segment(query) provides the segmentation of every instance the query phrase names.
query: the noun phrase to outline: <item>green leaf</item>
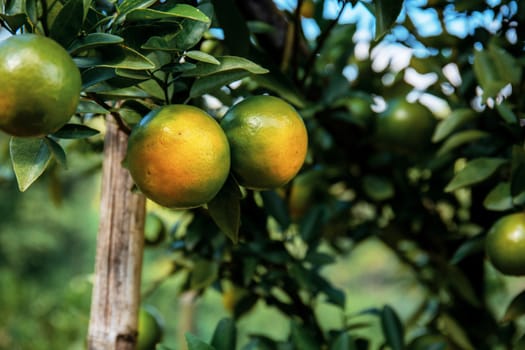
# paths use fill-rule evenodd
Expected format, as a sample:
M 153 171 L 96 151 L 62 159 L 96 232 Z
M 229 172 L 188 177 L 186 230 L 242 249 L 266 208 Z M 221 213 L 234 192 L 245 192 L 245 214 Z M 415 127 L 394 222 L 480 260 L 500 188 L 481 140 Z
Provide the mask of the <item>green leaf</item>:
M 64 150 L 61 145 L 51 138 L 47 137 L 45 137 L 45 141 L 47 142 L 48 146 L 56 161 L 62 166 L 67 169 L 67 158 Z
M 310 243 L 316 239 L 320 238 L 321 234 L 324 214 L 324 206 L 316 205 L 306 213 L 306 215 L 301 220 L 299 229 L 300 234 L 304 241 Z
M 81 113 L 102 114 L 106 114 L 110 112 L 104 108 L 97 103 L 91 100 L 87 100 L 81 99 L 78 106 L 77 107 L 76 113 Z
M 185 336 L 186 341 L 188 349 L 189 350 L 215 350 L 214 346 L 209 345 L 203 341 L 198 338 L 194 335 L 190 333 L 186 333 Z
M 316 284 L 316 280 L 313 273 L 309 270 L 297 263 L 295 263 L 289 266 L 289 273 L 297 282 L 301 288 L 310 293 L 313 293 L 318 290 L 319 286 Z
M 213 56 L 204 52 L 197 50 L 190 50 L 185 53 L 185 55 L 189 58 L 197 61 L 216 65 L 220 65 L 220 61 L 219 61 Z
M 392 27 L 400 13 L 403 5 L 403 0 L 377 0 L 374 2 L 375 6 L 375 17 L 376 23 L 375 30 L 376 28 L 375 38 L 376 40 L 380 38 Z
M 134 70 L 142 70 L 155 69 L 156 67 L 154 63 L 146 57 L 138 52 L 128 47 L 121 44 L 115 44 L 117 45 L 104 46 L 97 49 L 97 56 L 75 59 L 75 61 L 80 68 L 90 68 L 94 66 L 112 68 L 120 68 Z
M 112 45 L 121 43 L 125 40 L 122 37 L 115 35 L 104 33 L 92 33 L 85 36 L 78 38 L 70 45 L 68 49 L 71 54 L 80 53 L 78 52 L 86 51 L 93 48 L 106 45 Z
M 317 350 L 321 349 L 321 345 L 318 340 L 314 335 L 312 331 L 304 327 L 304 325 L 299 323 L 296 321 L 292 321 L 291 324 L 290 336 L 293 343 L 296 349 L 307 350 Z
M 99 134 L 98 130 L 91 128 L 82 124 L 65 124 L 64 126 L 53 134 L 53 136 L 58 138 L 65 139 L 76 139 L 87 138 Z
M 450 115 L 446 118 L 439 122 L 435 129 L 432 139 L 433 142 L 437 142 L 441 141 L 454 131 L 463 125 L 472 120 L 477 116 L 476 112 L 474 110 L 466 108 L 453 110 Z
M 466 165 L 462 170 L 457 173 L 445 188 L 445 192 L 451 192 L 460 188 L 465 187 L 484 181 L 498 170 L 498 168 L 507 162 L 507 159 L 497 158 L 480 157 L 470 161 Z
M 141 46 L 142 49 L 147 50 L 178 51 L 185 51 L 195 46 L 201 39 L 204 34 L 208 29 L 210 24 L 209 23 L 193 21 L 193 20 L 184 19 L 178 26 L 176 31 L 172 28 L 165 33 L 160 35 L 152 36 Z
M 516 296 L 515 296 L 508 306 L 502 319 L 502 322 L 509 322 L 513 321 L 522 316 L 525 315 L 525 291 L 523 291 Z
M 288 209 L 286 204 L 284 200 L 274 191 L 263 191 L 260 193 L 263 200 L 264 205 L 265 209 L 279 224 L 282 230 L 286 230 L 289 226 L 291 222 L 291 220 L 288 214 Z
M 324 286 L 322 286 L 322 291 L 327 297 L 327 301 L 343 309 L 345 308 L 346 302 L 346 296 L 345 292 L 334 287 L 330 284 L 328 282 L 326 283 L 320 283 Z
M 212 284 L 217 278 L 219 269 L 218 264 L 215 262 L 203 259 L 198 259 L 200 260 L 195 261 L 191 274 L 190 281 L 190 288 L 194 290 L 205 288 Z
M 301 94 L 292 83 L 289 82 L 284 75 L 279 72 L 274 72 L 272 71 L 266 74 L 254 75 L 251 79 L 253 80 L 260 86 L 276 93 L 277 95 L 291 103 L 299 108 L 304 108 L 307 103 L 306 99 Z
M 133 109 L 129 108 L 120 108 L 119 107 L 118 112 L 123 121 L 130 127 L 135 125 L 139 123 L 142 118 L 144 114 L 142 114 Z
M 74 40 L 82 27 L 84 16 L 84 4 L 83 0 L 68 0 L 65 4 L 56 17 L 50 30 L 50 37 L 59 43 L 64 47 L 68 47 L 70 43 Z
M 525 335 L 523 335 L 514 343 L 513 350 L 525 350 Z
M 220 320 L 216 328 L 212 337 L 211 344 L 216 350 L 229 350 L 236 349 L 236 345 L 237 331 L 235 322 L 229 318 L 225 318 Z
M 132 70 L 120 68 L 115 68 L 115 73 L 120 77 L 122 77 L 134 80 L 141 81 L 152 79 L 151 78 L 147 71 L 141 70 Z
M 119 3 L 117 3 L 117 11 L 121 14 L 125 14 L 133 10 L 137 9 L 146 8 L 154 4 L 157 0 L 125 0 L 127 1 L 122 1 Z
M 399 317 L 395 311 L 389 306 L 385 305 L 381 311 L 380 318 L 381 322 L 381 326 L 385 339 L 387 345 L 393 350 L 400 350 L 404 349 L 404 332 L 402 323 Z
M 476 349 L 473 346 L 464 330 L 456 320 L 446 314 L 442 313 L 438 318 L 437 323 L 438 329 L 462 349 L 467 350 L 472 350 Z
M 92 92 L 96 92 L 100 97 L 109 98 L 147 98 L 151 96 L 143 90 L 135 86 L 129 87 L 128 88 L 114 89 L 109 88 L 103 85 L 99 86 L 93 87 L 86 91 Z
M 503 102 L 496 105 L 496 109 L 499 113 L 499 114 L 505 121 L 506 122 L 510 124 L 517 124 L 518 122 L 518 118 L 506 101 L 503 101 Z
M 513 203 L 517 205 L 521 205 L 525 199 L 525 150 L 522 146 L 514 145 L 512 148 L 511 178 L 510 185 L 510 194 L 512 197 Z
M 441 156 L 446 154 L 458 147 L 462 145 L 468 144 L 483 138 L 490 136 L 490 133 L 484 131 L 476 130 L 466 130 L 457 133 L 449 137 L 443 144 L 436 153 L 437 156 Z
M 485 247 L 485 243 L 484 238 L 480 235 L 479 235 L 467 240 L 460 245 L 453 255 L 450 261 L 451 264 L 457 264 L 465 258 L 474 254 L 484 251 Z
M 222 56 L 217 58 L 220 63 L 219 65 L 200 62 L 197 63 L 195 69 L 183 73 L 183 76 L 188 77 L 194 77 L 199 76 L 201 77 L 219 73 L 220 72 L 242 70 L 255 74 L 264 74 L 268 72 L 268 70 L 249 60 L 242 57 L 232 56 Z
M 213 0 L 212 2 L 214 6 L 216 16 L 224 32 L 224 40 L 225 44 L 232 53 L 243 57 L 248 55 L 250 46 L 250 34 L 245 20 L 233 0 Z
M 337 337 L 333 343 L 330 347 L 329 350 L 357 350 L 357 349 L 352 339 L 348 333 L 349 332 L 343 331 Z
M 226 182 L 218 193 L 207 205 L 209 213 L 213 220 L 222 232 L 231 239 L 234 244 L 238 243 L 240 222 L 240 207 L 241 193 L 239 187 L 233 178 L 229 176 Z
M 446 274 L 449 285 L 466 301 L 472 305 L 479 308 L 481 304 L 479 299 L 477 296 L 471 283 L 462 271 L 455 265 L 447 265 Z
M 17 31 L 28 22 L 28 17 L 26 14 L 20 13 L 13 15 L 9 15 L 0 13 L 0 19 L 6 22 L 8 26 L 11 30 L 16 32 Z
M 292 346 L 288 347 L 281 347 L 279 343 L 274 340 L 262 335 L 250 335 L 250 340 L 241 350 L 292 350 L 293 348 Z
M 516 59 L 503 48 L 496 44 L 493 40 L 488 47 L 488 52 L 497 71 L 499 76 L 506 83 L 519 84 L 521 80 L 522 70 L 521 66 Z
M 27 21 L 26 21 L 31 27 L 33 29 L 38 19 L 37 0 L 31 0 L 19 1 L 14 0 L 10 1 L 0 1 L 2 12 L 9 16 L 22 15 L 26 17 Z
M 488 210 L 499 211 L 504 211 L 513 208 L 513 202 L 511 194 L 511 187 L 509 182 L 500 182 L 493 188 L 485 198 L 483 202 L 484 207 Z
M 195 7 L 185 4 L 176 4 L 176 5 L 164 11 L 154 9 L 144 8 L 134 9 L 127 13 L 126 22 L 149 21 L 153 20 L 172 19 L 183 18 L 206 23 L 210 23 L 210 19 L 205 14 Z
M 486 49 L 482 51 L 475 51 L 473 67 L 476 77 L 483 90 L 483 94 L 484 98 L 492 97 L 496 96 L 503 87 L 509 83 L 501 77 L 497 67 L 491 55 Z
M 82 73 L 82 90 L 86 89 L 94 85 L 110 79 L 116 77 L 115 69 L 110 68 L 98 67 L 93 67 L 85 69 Z
M 237 81 L 249 76 L 249 72 L 242 70 L 236 70 L 234 71 L 228 71 L 222 72 L 208 76 L 201 77 L 194 82 L 190 90 L 190 97 L 193 98 L 198 97 L 211 92 L 224 86 L 235 81 Z
M 376 176 L 372 175 L 365 175 L 363 178 L 363 190 L 369 197 L 375 201 L 382 201 L 391 198 L 395 195 L 395 189 L 390 179 L 383 177 Z
M 24 138 L 12 137 L 10 141 L 10 154 L 13 167 L 18 184 L 19 190 L 23 192 L 29 188 L 32 183 L 42 175 L 51 160 L 52 154 L 46 141 L 42 138 Z

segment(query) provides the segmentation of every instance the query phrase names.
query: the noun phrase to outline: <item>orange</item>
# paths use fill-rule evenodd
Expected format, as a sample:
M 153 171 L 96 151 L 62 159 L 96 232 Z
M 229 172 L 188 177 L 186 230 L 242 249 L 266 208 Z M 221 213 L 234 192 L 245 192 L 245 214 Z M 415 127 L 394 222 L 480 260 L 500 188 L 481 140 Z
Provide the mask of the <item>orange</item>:
M 230 108 L 221 121 L 221 125 L 224 129 L 230 143 L 232 162 L 232 170 L 238 182 L 246 188 L 260 190 L 275 189 L 289 182 L 298 172 L 302 166 L 306 157 L 308 140 L 307 132 L 302 119 L 293 107 L 281 99 L 276 97 L 263 95 L 248 98 Z
M 525 275 L 525 213 L 514 213 L 503 217 L 494 224 L 489 231 L 486 237 L 486 252 L 489 259 L 493 266 L 502 273 L 508 275 Z
M 385 147 L 393 151 L 413 153 L 428 147 L 431 143 L 431 138 L 435 125 L 435 119 L 431 112 L 424 106 L 418 103 L 409 103 L 405 98 L 400 98 L 389 101 L 387 109 L 379 114 L 376 124 L 376 135 L 380 144 Z
M 312 206 L 319 195 L 319 192 L 324 192 L 327 188 L 323 188 L 325 184 L 322 178 L 322 172 L 318 169 L 314 169 L 300 174 L 293 181 L 290 190 L 288 204 L 290 217 L 294 223 L 302 219 Z
M 126 163 L 132 177 L 139 189 L 151 200 L 163 206 L 173 208 L 190 208 L 200 206 L 210 201 L 218 192 L 225 182 L 230 170 L 230 151 L 227 138 L 219 125 L 212 117 L 202 110 L 196 107 L 184 105 L 170 105 L 152 111 L 139 122 L 133 129 L 128 141 Z
M 141 307 L 139 310 L 138 323 L 138 327 L 137 350 L 151 350 L 155 349 L 157 343 L 159 343 L 162 337 L 162 323 L 159 315 L 157 311 L 150 306 L 145 307 Z
M 301 5 L 300 10 L 300 15 L 303 17 L 307 18 L 311 18 L 314 16 L 315 12 L 315 5 L 313 1 L 314 0 L 304 0 Z
M 66 50 L 53 40 L 43 36 L 32 34 L 23 34 L 10 37 L 0 43 L 0 129 L 9 134 L 16 136 L 35 137 L 44 136 L 56 131 L 65 124 L 75 112 L 79 101 L 81 88 L 81 78 L 79 70 Z

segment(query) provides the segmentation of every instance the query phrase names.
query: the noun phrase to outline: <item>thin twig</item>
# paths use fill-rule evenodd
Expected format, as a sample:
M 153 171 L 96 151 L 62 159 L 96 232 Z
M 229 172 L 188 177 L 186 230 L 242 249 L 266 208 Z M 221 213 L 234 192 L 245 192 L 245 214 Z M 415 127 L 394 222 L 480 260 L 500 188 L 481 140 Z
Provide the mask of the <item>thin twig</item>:
M 330 22 L 328 26 L 321 34 L 318 40 L 315 48 L 312 52 L 308 58 L 305 69 L 305 72 L 300 85 L 304 85 L 313 68 L 313 67 L 318 56 L 331 32 L 337 24 L 348 2 L 344 2 L 335 19 Z
M 41 0 L 42 12 L 41 20 L 42 26 L 45 36 L 49 36 L 49 29 L 47 17 L 48 17 L 48 11 L 47 4 L 46 0 Z
M 294 80 L 298 82 L 299 76 L 298 61 L 298 57 L 297 53 L 299 48 L 299 42 L 301 30 L 301 17 L 300 12 L 303 4 L 303 0 L 298 0 L 296 9 L 294 12 L 293 24 L 294 28 L 293 39 L 293 46 L 292 65 Z
M 122 131 L 128 135 L 131 134 L 131 128 L 129 128 L 123 120 L 119 113 L 115 111 L 112 111 L 113 108 L 100 98 L 100 97 L 93 93 L 88 93 L 88 97 L 95 102 L 105 109 L 109 111 L 112 116 L 115 120 L 118 126 Z

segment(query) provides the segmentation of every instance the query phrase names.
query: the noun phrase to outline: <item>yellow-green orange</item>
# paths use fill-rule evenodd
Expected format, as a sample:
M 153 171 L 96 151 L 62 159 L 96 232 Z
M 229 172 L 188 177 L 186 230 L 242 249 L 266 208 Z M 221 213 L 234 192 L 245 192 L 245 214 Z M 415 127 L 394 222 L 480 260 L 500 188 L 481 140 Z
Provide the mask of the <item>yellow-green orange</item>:
M 230 151 L 227 139 L 222 129 L 216 121 L 204 111 L 196 107 L 184 105 L 169 105 L 153 111 L 143 118 L 133 129 L 128 141 L 128 147 L 126 159 L 127 166 L 133 179 L 140 190 L 151 200 L 163 206 L 173 208 L 190 208 L 200 206 L 210 201 L 218 192 L 225 182 L 230 170 Z
M 156 311 L 156 310 L 151 307 L 141 307 L 139 310 L 138 327 L 137 350 L 154 350 L 157 343 L 159 343 L 162 337 L 162 327 L 160 317 Z
M 300 10 L 300 15 L 303 17 L 307 18 L 311 18 L 314 16 L 315 12 L 315 5 L 313 1 L 314 0 L 304 0 L 301 5 Z
M 430 111 L 424 106 L 418 103 L 410 103 L 404 98 L 389 100 L 387 109 L 378 116 L 376 127 L 376 135 L 380 144 L 394 151 L 407 152 L 412 153 L 428 147 L 431 143 L 431 138 L 435 125 L 435 119 Z
M 504 274 L 509 275 L 525 275 L 525 213 L 513 213 L 505 216 L 498 220 L 490 229 L 486 237 L 486 252 L 489 260 L 495 268 Z
M 298 172 L 302 166 L 306 157 L 308 141 L 307 132 L 303 120 L 293 107 L 281 99 L 276 97 L 261 95 L 247 98 L 234 106 L 229 110 L 221 121 L 221 125 L 224 129 L 230 143 L 232 162 L 232 170 L 238 182 L 248 188 L 261 190 L 278 188 L 291 180 Z
M 55 132 L 66 123 L 75 112 L 79 101 L 81 88 L 81 79 L 79 71 L 72 59 L 65 49 L 53 40 L 43 36 L 34 34 L 23 34 L 9 37 L 0 43 L 0 129 L 9 134 L 24 137 L 33 137 L 42 136 Z

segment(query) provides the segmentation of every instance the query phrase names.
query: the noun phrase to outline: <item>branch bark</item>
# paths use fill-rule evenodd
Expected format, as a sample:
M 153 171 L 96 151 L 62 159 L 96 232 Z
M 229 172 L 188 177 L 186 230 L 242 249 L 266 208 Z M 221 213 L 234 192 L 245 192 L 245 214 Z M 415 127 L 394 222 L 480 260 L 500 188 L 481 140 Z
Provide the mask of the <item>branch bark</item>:
M 94 284 L 92 294 L 91 313 L 87 341 L 89 350 L 134 350 L 136 345 L 138 309 L 140 302 L 140 282 L 144 240 L 143 235 L 145 216 L 145 197 L 141 194 L 131 192 L 133 182 L 127 170 L 122 167 L 121 163 L 126 153 L 128 135 L 121 129 L 113 116 L 107 115 L 107 122 L 102 179 L 102 188 L 99 231 L 97 241 Z

